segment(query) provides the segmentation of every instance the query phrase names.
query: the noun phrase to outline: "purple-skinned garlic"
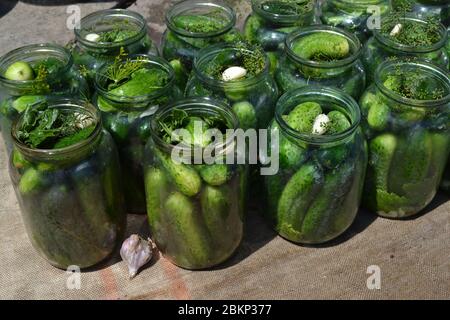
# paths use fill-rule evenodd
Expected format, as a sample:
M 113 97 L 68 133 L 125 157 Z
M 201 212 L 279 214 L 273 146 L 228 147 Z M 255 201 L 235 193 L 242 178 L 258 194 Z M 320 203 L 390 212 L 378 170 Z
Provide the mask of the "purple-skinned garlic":
M 129 272 L 130 280 L 138 273 L 139 269 L 150 261 L 152 257 L 152 251 L 153 245 L 150 239 L 146 240 L 142 239 L 139 235 L 133 234 L 123 242 L 120 252 L 121 257 L 127 264 Z

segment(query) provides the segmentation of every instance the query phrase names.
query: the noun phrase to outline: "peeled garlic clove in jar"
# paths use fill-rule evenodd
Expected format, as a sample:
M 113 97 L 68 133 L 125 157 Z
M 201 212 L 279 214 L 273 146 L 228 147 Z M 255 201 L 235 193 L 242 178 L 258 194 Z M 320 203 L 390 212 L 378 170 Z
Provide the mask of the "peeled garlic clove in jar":
M 321 135 L 325 134 L 328 128 L 327 128 L 330 121 L 329 117 L 327 115 L 323 114 L 319 114 L 315 119 L 313 126 L 312 133 L 314 134 Z
M 100 38 L 100 35 L 99 35 L 95 33 L 90 33 L 85 36 L 85 40 L 92 42 L 98 42 Z
M 233 66 L 228 68 L 222 73 L 222 77 L 223 81 L 228 81 L 237 80 L 242 78 L 246 76 L 247 72 L 248 71 L 244 68 L 237 66 Z

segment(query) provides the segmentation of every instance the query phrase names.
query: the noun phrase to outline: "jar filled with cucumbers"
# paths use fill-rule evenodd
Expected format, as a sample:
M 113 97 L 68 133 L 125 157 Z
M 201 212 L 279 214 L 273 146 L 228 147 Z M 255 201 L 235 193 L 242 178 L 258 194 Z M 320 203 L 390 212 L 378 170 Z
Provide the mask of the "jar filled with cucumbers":
M 353 33 L 364 43 L 371 34 L 373 29 L 377 28 L 377 19 L 387 12 L 391 10 L 391 5 L 390 0 L 328 0 L 322 2 L 321 9 L 321 19 L 323 24 L 343 28 Z
M 278 143 L 270 140 L 270 144 L 279 144 L 279 171 L 274 175 L 264 176 L 264 186 L 266 191 L 267 207 L 265 214 L 277 232 L 283 237 L 295 243 L 308 244 L 316 244 L 325 242 L 335 238 L 341 234 L 351 225 L 357 214 L 360 202 L 367 162 L 367 147 L 360 123 L 360 112 L 356 101 L 347 94 L 338 89 L 315 86 L 309 86 L 290 91 L 283 95 L 277 103 L 275 118 L 269 127 L 271 137 L 278 136 Z
M 166 14 L 166 21 L 167 29 L 163 35 L 161 46 L 162 55 L 172 64 L 176 72 L 178 82 L 185 85 L 193 64 L 195 58 L 200 50 L 210 45 L 218 43 L 231 43 L 242 39 L 241 35 L 235 27 L 236 17 L 232 8 L 220 1 L 187 0 L 176 3 Z
M 180 89 L 175 85 L 175 78 L 173 68 L 163 59 L 155 56 L 145 55 L 138 55 L 129 57 L 122 52 L 113 62 L 102 66 L 97 74 L 95 82 L 96 90 L 95 103 L 101 111 L 104 128 L 110 132 L 117 146 L 119 151 L 127 209 L 129 213 L 146 213 L 143 175 L 143 155 L 144 147 L 150 135 L 150 117 L 155 113 L 157 109 L 182 96 Z
M 217 265 L 229 258 L 240 244 L 243 234 L 243 225 L 247 178 L 247 165 L 228 160 L 231 155 L 237 159 L 237 147 L 233 135 L 227 134 L 227 130 L 236 129 L 238 124 L 237 118 L 227 105 L 221 102 L 207 98 L 192 98 L 180 101 L 157 111 L 151 122 L 151 136 L 146 147 L 145 160 L 145 181 L 148 219 L 152 236 L 163 255 L 176 265 L 188 269 L 203 269 Z M 223 138 L 212 139 L 213 132 Z
M 292 32 L 301 27 L 315 24 L 319 22 L 316 12 L 315 0 L 251 0 L 252 9 L 252 13 L 247 17 L 244 28 L 245 39 L 251 43 L 260 44 L 267 53 L 271 62 L 271 70 L 275 70 L 277 66 L 278 56 L 283 51 L 284 41 L 288 33 Z
M 14 147 L 10 160 L 10 175 L 22 213 L 22 217 L 29 239 L 38 253 L 54 266 L 63 269 L 73 265 L 83 268 L 93 266 L 111 255 L 121 240 L 126 228 L 125 209 L 121 188 L 118 154 L 111 136 L 102 129 L 99 112 L 90 104 L 80 100 L 53 98 L 33 106 L 28 107 L 13 125 L 12 132 Z
M 344 91 L 356 99 L 360 97 L 365 87 L 365 72 L 360 58 L 361 52 L 361 44 L 357 37 L 342 29 L 323 25 L 317 26 L 306 27 L 289 34 L 286 39 L 286 43 L 283 56 L 280 60 L 279 66 L 275 73 L 275 78 L 279 88 L 283 93 L 298 87 L 307 86 L 311 84 L 335 87 Z
M 444 68 L 448 68 L 449 60 L 445 47 L 447 39 L 447 29 L 436 19 L 432 17 L 421 19 L 411 15 L 406 15 L 403 13 L 393 13 L 385 16 L 382 20 L 380 30 L 374 30 L 374 36 L 368 40 L 363 49 L 362 60 L 366 70 L 368 81 L 372 82 L 375 71 L 378 65 L 382 62 L 391 57 L 416 57 L 430 60 Z
M 395 60 L 382 63 L 375 72 L 375 83 L 368 88 L 360 100 L 360 105 L 363 115 L 363 124 L 369 147 L 369 162 L 365 185 L 364 202 L 366 207 L 382 216 L 390 218 L 404 218 L 416 214 L 427 206 L 433 198 L 441 180 L 450 148 L 450 80 L 448 71 L 428 62 L 420 60 Z
M 63 47 L 52 44 L 36 44 L 18 48 L 6 54 L 0 58 L 0 126 L 8 154 L 12 149 L 13 144 L 11 136 L 11 128 L 12 122 L 18 118 L 28 106 L 43 100 L 47 97 L 52 95 L 56 95 L 86 98 L 89 96 L 89 89 L 86 81 L 76 69 L 73 65 L 73 60 L 69 51 Z
M 278 97 L 278 90 L 275 82 L 269 72 L 269 61 L 266 54 L 260 47 L 250 45 L 244 42 L 239 42 L 234 44 L 220 44 L 203 49 L 195 60 L 193 73 L 186 87 L 186 96 L 207 96 L 226 101 L 239 118 L 241 128 L 265 128 L 273 117 L 274 108 Z
M 128 10 L 118 9 L 110 9 L 106 10 L 97 11 L 82 18 L 80 22 L 80 27 L 74 30 L 76 39 L 75 43 L 72 46 L 72 52 L 75 62 L 87 76 L 89 80 L 94 81 L 95 75 L 101 65 L 107 62 L 112 62 L 119 53 L 121 49 L 130 54 L 147 54 L 158 55 L 158 51 L 156 45 L 150 37 L 145 19 L 139 13 Z

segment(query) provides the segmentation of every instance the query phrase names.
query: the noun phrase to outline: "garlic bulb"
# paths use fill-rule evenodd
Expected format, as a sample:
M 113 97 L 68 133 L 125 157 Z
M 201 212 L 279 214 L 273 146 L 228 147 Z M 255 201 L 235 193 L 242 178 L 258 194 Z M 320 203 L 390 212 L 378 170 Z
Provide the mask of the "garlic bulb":
M 233 66 L 228 68 L 222 73 L 222 77 L 223 81 L 226 81 L 237 80 L 244 77 L 247 73 L 247 70 L 241 67 L 237 66 Z
M 328 128 L 327 127 L 330 120 L 328 116 L 324 114 L 319 114 L 315 119 L 312 132 L 314 134 L 322 135 L 326 132 Z
M 98 42 L 100 38 L 100 35 L 99 35 L 95 33 L 90 33 L 85 36 L 85 38 L 86 40 L 92 42 Z
M 127 263 L 129 272 L 130 280 L 136 275 L 140 268 L 146 264 L 151 260 L 152 256 L 152 249 L 153 245 L 150 239 L 146 241 L 139 236 L 135 234 L 133 234 L 123 242 L 120 252 L 122 259 Z

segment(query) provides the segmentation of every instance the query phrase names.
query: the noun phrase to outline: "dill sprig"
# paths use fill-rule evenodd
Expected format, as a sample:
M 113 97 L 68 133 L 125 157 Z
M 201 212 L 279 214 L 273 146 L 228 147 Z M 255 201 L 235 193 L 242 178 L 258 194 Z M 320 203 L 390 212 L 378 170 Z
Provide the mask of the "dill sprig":
M 145 63 L 142 57 L 138 57 L 134 60 L 129 60 L 128 55 L 122 46 L 119 53 L 115 58 L 114 62 L 110 65 L 108 67 L 104 75 L 104 76 L 112 82 L 108 87 L 109 90 L 113 89 L 120 85 L 124 80 L 129 80 L 132 74 L 136 71 L 144 67 Z
M 240 66 L 246 69 L 247 73 L 245 78 L 251 78 L 261 73 L 264 69 L 266 65 L 266 60 L 264 50 L 259 46 L 251 46 L 247 43 L 242 41 L 234 44 L 237 51 L 231 60 L 230 58 L 224 60 L 221 55 L 228 55 L 227 51 L 219 53 L 214 60 L 209 62 L 205 69 L 204 73 L 213 78 L 221 80 L 222 78 L 222 73 L 228 68 L 232 66 Z

